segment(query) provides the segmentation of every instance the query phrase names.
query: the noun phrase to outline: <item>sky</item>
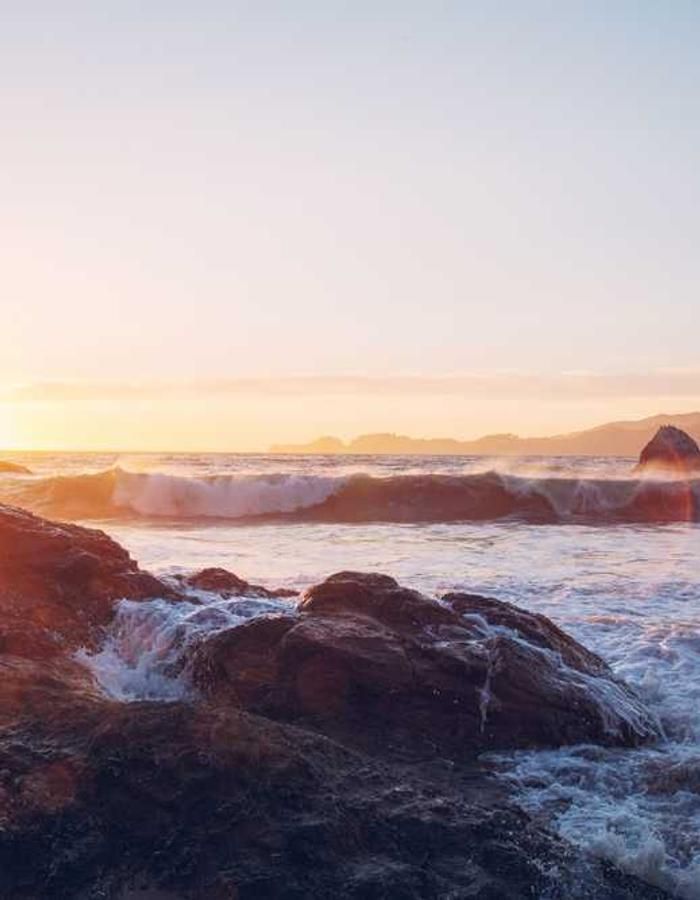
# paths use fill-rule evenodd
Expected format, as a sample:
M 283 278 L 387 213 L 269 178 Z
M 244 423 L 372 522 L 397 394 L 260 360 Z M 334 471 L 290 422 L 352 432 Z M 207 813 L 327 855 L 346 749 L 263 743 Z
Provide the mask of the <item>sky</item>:
M 700 408 L 700 360 L 697 353 L 700 211 L 700 5 L 694 2 L 546 2 L 523 0 L 492 2 L 234 2 L 25 0 L 0 12 L 0 444 L 8 447 L 245 450 L 332 433 L 343 437 L 374 430 L 468 438 L 489 432 L 556 433 L 615 419 Z

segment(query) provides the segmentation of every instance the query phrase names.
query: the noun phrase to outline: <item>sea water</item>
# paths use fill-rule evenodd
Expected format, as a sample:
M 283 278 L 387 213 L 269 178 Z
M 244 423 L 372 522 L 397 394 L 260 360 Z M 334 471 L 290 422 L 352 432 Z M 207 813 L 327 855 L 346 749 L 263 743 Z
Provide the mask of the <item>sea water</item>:
M 606 508 L 606 481 L 616 486 L 632 480 L 633 460 L 577 458 L 488 460 L 459 457 L 291 457 L 224 455 L 109 455 L 29 455 L 10 457 L 29 466 L 35 475 L 3 477 L 0 498 L 71 518 L 70 494 L 80 492 L 83 476 L 101 478 L 98 502 L 83 524 L 101 527 L 127 548 L 143 567 L 165 577 L 210 566 L 225 567 L 251 582 L 300 590 L 341 569 L 384 572 L 434 597 L 456 589 L 485 594 L 543 613 L 604 659 L 639 692 L 660 719 L 666 738 L 652 748 L 613 750 L 589 746 L 494 755 L 485 760 L 513 787 L 517 800 L 533 816 L 569 840 L 688 900 L 700 899 L 700 529 L 692 514 L 685 521 L 623 524 L 596 513 Z M 474 522 L 340 523 L 266 519 L 264 514 L 293 511 L 323 502 L 358 472 L 382 479 L 411 475 L 468 477 L 488 469 L 552 494 L 573 481 L 585 497 L 597 496 L 591 515 L 542 524 L 509 519 Z M 186 690 L 172 666 L 183 639 L 293 605 L 288 602 L 199 594 L 197 603 L 174 605 L 159 599 L 143 604 L 123 602 L 103 651 L 88 662 L 111 693 L 123 700 L 150 697 L 168 702 Z M 57 477 L 66 480 L 48 497 L 45 486 Z

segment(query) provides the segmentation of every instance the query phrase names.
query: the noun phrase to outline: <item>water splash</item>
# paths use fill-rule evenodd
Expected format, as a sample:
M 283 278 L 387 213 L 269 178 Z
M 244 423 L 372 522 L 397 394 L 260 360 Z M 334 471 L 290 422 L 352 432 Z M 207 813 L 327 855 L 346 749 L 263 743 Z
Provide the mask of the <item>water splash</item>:
M 97 653 L 80 650 L 76 658 L 88 667 L 106 694 L 120 701 L 154 700 L 173 701 L 185 699 L 192 690 L 181 672 L 190 647 L 204 636 L 239 625 L 253 617 L 294 610 L 294 604 L 284 600 L 273 600 L 243 596 L 224 599 L 218 595 L 199 591 L 192 593 L 192 599 L 175 602 L 163 599 L 144 601 L 121 600 L 103 645 Z

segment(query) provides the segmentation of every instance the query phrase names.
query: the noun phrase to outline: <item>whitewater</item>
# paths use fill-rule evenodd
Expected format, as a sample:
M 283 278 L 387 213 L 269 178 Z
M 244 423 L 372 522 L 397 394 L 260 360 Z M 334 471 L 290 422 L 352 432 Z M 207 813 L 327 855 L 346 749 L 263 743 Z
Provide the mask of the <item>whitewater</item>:
M 485 761 L 514 789 L 517 800 L 530 814 L 570 840 L 686 900 L 700 899 L 700 534 L 697 482 L 636 478 L 630 459 L 552 458 L 509 460 L 456 457 L 287 457 L 256 455 L 23 454 L 6 457 L 29 467 L 33 474 L 0 476 L 0 500 L 105 529 L 148 569 L 168 578 L 210 566 L 225 567 L 249 581 L 299 591 L 340 569 L 380 571 L 433 596 L 460 589 L 492 596 L 543 613 L 604 659 L 639 692 L 661 723 L 666 738 L 656 746 L 635 750 L 611 750 L 588 746 L 493 756 Z M 177 672 L 178 649 L 187 638 L 289 607 L 290 601 L 200 593 L 192 604 L 156 600 L 143 604 L 123 603 L 103 649 L 86 660 L 107 690 L 120 700 L 177 698 L 185 688 Z
M 530 459 L 526 461 L 453 457 L 220 457 L 66 458 L 36 457 L 31 476 L 5 477 L 0 484 L 0 499 L 51 516 L 74 519 L 225 520 L 244 522 L 412 523 L 514 520 L 532 523 L 650 523 L 700 521 L 700 479 L 636 476 L 631 461 L 596 459 Z M 76 464 L 81 460 L 87 464 L 82 470 Z

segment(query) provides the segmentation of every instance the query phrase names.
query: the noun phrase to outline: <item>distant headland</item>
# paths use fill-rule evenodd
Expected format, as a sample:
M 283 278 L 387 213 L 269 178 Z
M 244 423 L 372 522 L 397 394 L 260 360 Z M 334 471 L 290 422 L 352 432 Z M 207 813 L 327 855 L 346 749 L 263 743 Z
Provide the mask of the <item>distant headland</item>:
M 549 455 L 610 456 L 637 457 L 641 446 L 650 441 L 660 427 L 670 425 L 681 428 L 700 442 L 700 411 L 681 414 L 661 414 L 639 420 L 610 422 L 587 430 L 545 437 L 521 437 L 509 433 L 489 435 L 473 440 L 464 441 L 448 438 L 417 438 L 391 433 L 375 433 L 362 435 L 348 442 L 332 436 L 322 437 L 305 444 L 276 444 L 269 449 L 271 453 L 287 454 L 456 455 L 495 455 L 504 456 Z

